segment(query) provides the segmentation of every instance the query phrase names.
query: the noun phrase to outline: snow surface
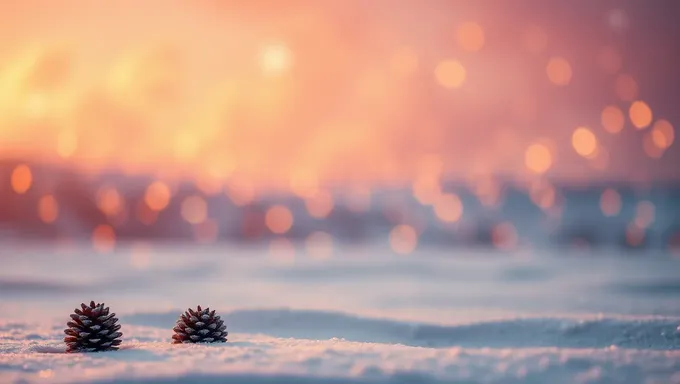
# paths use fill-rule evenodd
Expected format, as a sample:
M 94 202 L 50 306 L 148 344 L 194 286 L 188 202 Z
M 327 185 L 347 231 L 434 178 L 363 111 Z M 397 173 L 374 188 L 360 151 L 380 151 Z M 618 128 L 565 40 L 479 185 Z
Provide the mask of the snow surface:
M 338 252 L 329 260 L 314 260 L 299 252 L 295 258 L 268 255 L 267 249 L 238 249 L 229 246 L 145 248 L 134 246 L 110 255 L 96 255 L 80 250 L 56 253 L 35 248 L 2 249 L 3 267 L 0 271 L 0 383 L 214 383 L 514 383 L 680 383 L 680 260 L 661 254 L 609 254 L 525 252 L 514 254 L 480 250 L 421 250 L 407 257 L 391 255 L 380 246 Z M 64 354 L 63 331 L 70 312 L 83 301 L 103 301 L 120 316 L 124 348 L 114 353 Z M 171 327 L 183 309 L 201 304 L 217 310 L 225 318 L 229 333 L 228 343 L 207 345 L 170 345 Z

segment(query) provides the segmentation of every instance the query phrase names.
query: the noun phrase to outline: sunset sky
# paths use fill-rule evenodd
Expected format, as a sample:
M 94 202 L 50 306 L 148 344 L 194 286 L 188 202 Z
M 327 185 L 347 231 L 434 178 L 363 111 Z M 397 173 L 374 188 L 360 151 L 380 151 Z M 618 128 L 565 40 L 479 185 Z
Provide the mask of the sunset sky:
M 115 167 L 131 172 L 184 172 L 223 180 L 236 175 L 260 184 L 275 185 L 345 180 L 367 183 L 410 180 L 433 173 L 461 177 L 501 173 L 516 176 L 550 176 L 573 179 L 678 179 L 680 155 L 675 135 L 680 124 L 680 47 L 672 36 L 680 36 L 680 3 L 672 1 L 485 1 L 266 1 L 168 0 L 130 1 L 27 0 L 0 4 L 0 149 L 2 157 L 64 163 L 91 168 Z

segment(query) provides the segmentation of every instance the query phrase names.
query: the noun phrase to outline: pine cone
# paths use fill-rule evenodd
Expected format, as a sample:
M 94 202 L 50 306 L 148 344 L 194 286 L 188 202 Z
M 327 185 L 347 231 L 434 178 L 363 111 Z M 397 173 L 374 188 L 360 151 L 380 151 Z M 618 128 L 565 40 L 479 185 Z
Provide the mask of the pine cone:
M 202 309 L 199 305 L 196 311 L 189 309 L 179 317 L 173 330 L 176 333 L 172 336 L 173 344 L 190 343 L 205 343 L 226 342 L 228 333 L 226 330 L 226 326 L 219 316 L 215 316 L 215 311 L 208 308 Z
M 120 338 L 123 334 L 117 331 L 122 327 L 115 323 L 119 320 L 115 317 L 115 313 L 109 313 L 109 307 L 104 308 L 104 303 L 94 305 L 95 301 L 91 301 L 90 305 L 80 304 L 82 309 L 75 309 L 75 313 L 70 315 L 72 321 L 67 322 L 68 328 L 64 332 L 67 336 L 63 339 L 67 345 L 67 352 L 90 352 L 118 350 L 118 346 L 121 342 Z

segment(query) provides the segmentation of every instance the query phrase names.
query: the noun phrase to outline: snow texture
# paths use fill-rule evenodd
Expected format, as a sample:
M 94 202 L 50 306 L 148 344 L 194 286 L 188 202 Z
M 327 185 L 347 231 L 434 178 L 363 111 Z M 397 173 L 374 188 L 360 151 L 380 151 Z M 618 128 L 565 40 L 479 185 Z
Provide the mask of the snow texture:
M 126 250 L 104 257 L 81 253 L 66 256 L 26 250 L 21 257 L 9 257 L 0 275 L 0 383 L 356 383 L 680 383 L 680 260 L 658 255 L 631 258 L 619 255 L 515 255 L 472 252 L 456 255 L 415 254 L 409 257 L 388 256 L 381 248 L 359 250 L 327 260 L 312 260 L 300 255 L 294 262 L 262 257 L 266 252 L 258 249 L 196 248 L 173 247 L 148 253 L 145 267 L 128 261 Z M 74 305 L 89 299 L 104 301 L 119 315 L 124 338 L 119 351 L 66 355 L 62 332 Z M 179 314 L 194 305 L 208 305 L 223 317 L 230 333 L 228 343 L 171 345 L 172 329 Z M 66 272 L 59 277 L 52 272 L 58 267 Z

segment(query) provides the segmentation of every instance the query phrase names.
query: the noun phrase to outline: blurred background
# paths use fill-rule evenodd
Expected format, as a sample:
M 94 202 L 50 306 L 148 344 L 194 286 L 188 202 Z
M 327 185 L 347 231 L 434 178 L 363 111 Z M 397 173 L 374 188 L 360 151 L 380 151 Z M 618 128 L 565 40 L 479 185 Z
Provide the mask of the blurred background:
M 274 258 L 331 257 L 338 247 L 380 243 L 405 256 L 419 249 L 489 247 L 505 252 L 542 248 L 680 251 L 680 155 L 675 135 L 680 122 L 680 2 L 669 0 L 544 1 L 271 0 L 23 1 L 0 4 L 0 243 L 24 246 L 48 244 L 58 251 L 85 245 L 100 253 L 113 252 L 124 243 L 143 250 L 160 243 L 265 245 Z M 143 266 L 143 255 L 132 261 Z

